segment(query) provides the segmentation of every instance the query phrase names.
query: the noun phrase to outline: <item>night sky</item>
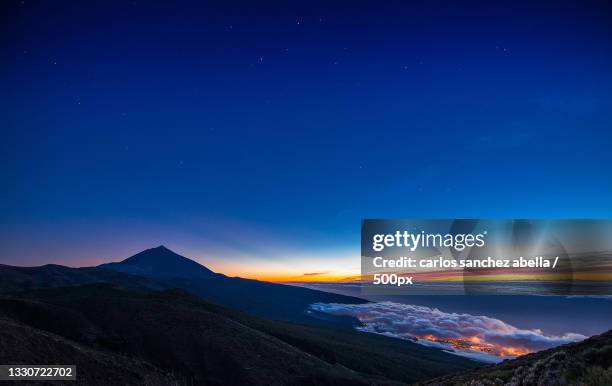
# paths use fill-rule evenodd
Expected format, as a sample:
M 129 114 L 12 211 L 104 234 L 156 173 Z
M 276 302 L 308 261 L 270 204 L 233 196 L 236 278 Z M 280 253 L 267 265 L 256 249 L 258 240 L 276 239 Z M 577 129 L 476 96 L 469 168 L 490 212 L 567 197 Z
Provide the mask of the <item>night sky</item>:
M 1 116 L 0 263 L 23 265 L 54 263 L 82 266 L 120 259 L 160 243 L 222 272 L 262 278 L 320 273 L 339 278 L 359 271 L 359 230 L 361 218 L 535 218 L 612 217 L 612 6 L 606 2 L 449 1 L 245 2 L 71 2 L 3 1 L 1 13 Z

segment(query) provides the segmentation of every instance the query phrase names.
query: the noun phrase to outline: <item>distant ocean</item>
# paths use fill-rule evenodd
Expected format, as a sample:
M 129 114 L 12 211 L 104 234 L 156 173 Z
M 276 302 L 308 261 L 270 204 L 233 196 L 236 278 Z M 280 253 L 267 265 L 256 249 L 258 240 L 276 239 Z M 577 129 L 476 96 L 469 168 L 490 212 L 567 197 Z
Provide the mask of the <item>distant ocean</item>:
M 539 329 L 548 334 L 562 334 L 568 332 L 572 332 L 590 336 L 612 329 L 612 296 L 564 296 L 552 295 L 548 296 L 534 295 L 374 295 L 362 294 L 361 283 L 289 283 L 293 285 L 329 292 L 358 297 L 375 302 L 388 301 L 437 308 L 444 312 L 465 313 L 473 315 L 481 315 L 496 318 L 522 329 Z

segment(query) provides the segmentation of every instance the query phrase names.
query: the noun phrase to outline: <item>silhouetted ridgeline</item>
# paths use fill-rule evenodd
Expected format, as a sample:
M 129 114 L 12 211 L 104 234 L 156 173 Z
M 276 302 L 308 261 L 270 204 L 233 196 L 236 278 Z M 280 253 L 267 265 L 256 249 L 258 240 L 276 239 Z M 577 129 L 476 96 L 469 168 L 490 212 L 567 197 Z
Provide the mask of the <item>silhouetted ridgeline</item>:
M 215 303 L 267 318 L 322 325 L 341 325 L 352 328 L 358 322 L 355 318 L 331 316 L 323 313 L 304 313 L 309 305 L 316 302 L 331 303 L 364 303 L 362 299 L 303 288 L 240 278 L 231 278 L 214 272 L 192 260 L 179 255 L 162 246 L 139 253 L 119 263 L 103 264 L 97 267 L 79 268 L 71 268 L 58 265 L 47 265 L 39 267 L 16 267 L 0 265 L 0 292 L 5 292 L 96 283 L 109 283 L 122 288 L 141 290 L 154 290 L 180 288 Z

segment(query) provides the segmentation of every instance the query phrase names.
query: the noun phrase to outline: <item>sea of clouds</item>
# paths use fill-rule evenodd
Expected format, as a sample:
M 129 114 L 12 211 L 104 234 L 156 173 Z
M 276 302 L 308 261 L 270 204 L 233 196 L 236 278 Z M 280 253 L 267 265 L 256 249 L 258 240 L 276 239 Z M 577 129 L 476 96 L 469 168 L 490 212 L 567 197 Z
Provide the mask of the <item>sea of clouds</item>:
M 482 345 L 490 346 L 492 351 L 487 353 L 471 350 L 458 350 L 447 344 L 420 339 L 416 342 L 426 345 L 443 348 L 450 352 L 488 362 L 498 362 L 504 359 L 500 356 L 504 348 L 510 347 L 533 352 L 572 342 L 583 340 L 586 336 L 574 333 L 567 333 L 561 336 L 547 335 L 540 330 L 532 330 L 520 329 L 498 319 L 485 316 L 444 312 L 434 308 L 390 302 L 357 304 L 317 303 L 311 305 L 312 310 L 337 315 L 353 316 L 359 319 L 364 325 L 358 329 L 367 332 L 376 333 L 403 339 L 412 339 L 429 335 L 441 339 L 463 339 L 476 337 Z

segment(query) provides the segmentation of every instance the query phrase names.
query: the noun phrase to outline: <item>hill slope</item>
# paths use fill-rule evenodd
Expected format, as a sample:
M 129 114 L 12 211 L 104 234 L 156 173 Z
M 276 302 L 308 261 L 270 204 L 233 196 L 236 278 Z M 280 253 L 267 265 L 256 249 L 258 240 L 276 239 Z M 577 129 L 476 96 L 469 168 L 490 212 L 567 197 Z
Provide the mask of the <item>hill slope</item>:
M 569 344 L 527 355 L 511 360 L 507 360 L 499 364 L 486 366 L 470 371 L 459 374 L 434 379 L 424 383 L 424 385 L 469 385 L 473 386 L 486 385 L 494 385 L 498 386 L 507 385 L 572 385 L 607 386 L 612 385 L 612 330 L 606 333 L 589 338 L 581 342 Z
M 48 363 L 70 365 L 77 364 L 77 381 L 72 383 L 84 385 L 93 384 L 144 384 L 154 386 L 162 386 L 178 384 L 179 380 L 174 376 L 146 362 L 108 352 L 92 349 L 55 334 L 33 328 L 4 316 L 0 318 L 0 363 L 19 365 L 43 364 Z
M 358 332 L 326 329 L 260 319 L 204 302 L 198 298 L 176 290 L 148 293 L 121 290 L 104 285 L 87 286 L 30 291 L 0 298 L 0 312 L 17 322 L 35 329 L 52 333 L 95 350 L 124 353 L 135 360 L 148 362 L 156 367 L 197 383 L 300 384 L 378 384 L 421 381 L 453 371 L 457 371 L 475 366 L 474 362 L 412 343 Z

